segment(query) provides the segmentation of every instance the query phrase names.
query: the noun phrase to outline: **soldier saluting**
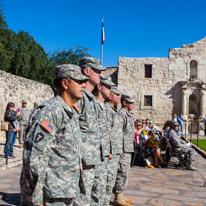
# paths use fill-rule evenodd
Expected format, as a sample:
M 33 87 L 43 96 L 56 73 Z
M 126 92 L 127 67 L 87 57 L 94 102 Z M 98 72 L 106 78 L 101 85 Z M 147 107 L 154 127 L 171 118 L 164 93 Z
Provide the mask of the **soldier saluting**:
M 23 156 L 23 167 L 20 181 L 21 191 L 21 206 L 28 206 L 33 205 L 38 206 L 59 205 L 57 206 L 73 205 L 73 198 L 79 196 L 79 190 L 80 168 L 81 159 L 79 137 L 79 127 L 72 110 L 73 104 L 83 97 L 85 83 L 88 79 L 87 77 L 81 74 L 79 66 L 66 64 L 55 67 L 54 72 L 54 80 L 58 95 L 44 102 L 36 108 L 36 112 L 31 116 L 27 127 L 27 132 Z

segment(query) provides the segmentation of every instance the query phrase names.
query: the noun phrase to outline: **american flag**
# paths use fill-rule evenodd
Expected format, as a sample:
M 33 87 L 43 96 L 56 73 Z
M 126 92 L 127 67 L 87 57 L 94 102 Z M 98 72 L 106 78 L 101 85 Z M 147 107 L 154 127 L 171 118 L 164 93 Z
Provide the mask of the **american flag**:
M 102 23 L 102 44 L 104 44 L 105 38 L 105 34 L 103 22 Z

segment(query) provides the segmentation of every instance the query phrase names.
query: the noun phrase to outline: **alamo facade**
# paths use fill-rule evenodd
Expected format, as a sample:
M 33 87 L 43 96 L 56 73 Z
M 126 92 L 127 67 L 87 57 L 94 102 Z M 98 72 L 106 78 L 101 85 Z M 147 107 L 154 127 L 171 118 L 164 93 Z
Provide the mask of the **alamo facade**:
M 136 100 L 133 112 L 134 114 L 134 119 L 144 119 L 148 118 L 153 119 L 155 123 L 162 125 L 167 120 L 171 120 L 174 114 L 182 113 L 185 119 L 185 126 L 187 133 L 191 133 L 191 122 L 192 124 L 192 133 L 197 133 L 204 134 L 203 130 L 204 128 L 202 121 L 206 113 L 206 102 L 205 104 L 206 96 L 206 36 L 201 40 L 191 44 L 185 44 L 180 48 L 175 48 L 169 49 L 169 53 L 168 58 L 134 58 L 118 57 L 118 66 L 113 67 L 109 67 L 105 74 L 110 75 L 114 82 L 118 84 L 118 88 L 124 93 L 132 95 Z

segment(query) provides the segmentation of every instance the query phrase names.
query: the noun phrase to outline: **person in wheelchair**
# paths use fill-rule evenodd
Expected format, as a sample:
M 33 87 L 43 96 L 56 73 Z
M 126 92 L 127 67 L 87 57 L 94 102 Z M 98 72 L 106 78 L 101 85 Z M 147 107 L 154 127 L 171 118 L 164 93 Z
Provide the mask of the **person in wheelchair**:
M 171 129 L 170 130 L 168 134 L 169 139 L 172 145 L 172 146 L 177 153 L 185 155 L 189 155 L 189 159 L 187 163 L 187 169 L 190 170 L 195 170 L 193 171 L 199 170 L 194 166 L 191 164 L 193 163 L 195 156 L 195 150 L 185 143 L 188 143 L 184 141 L 183 141 L 177 133 L 179 126 L 178 122 L 174 121 L 172 121 Z

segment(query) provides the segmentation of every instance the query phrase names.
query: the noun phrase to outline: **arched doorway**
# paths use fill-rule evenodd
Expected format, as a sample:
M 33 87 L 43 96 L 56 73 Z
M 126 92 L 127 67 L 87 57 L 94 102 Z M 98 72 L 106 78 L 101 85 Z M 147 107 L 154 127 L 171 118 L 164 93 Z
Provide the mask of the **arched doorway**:
M 197 78 L 198 76 L 198 62 L 196 60 L 192 60 L 190 63 L 190 78 Z
M 196 115 L 198 110 L 197 109 L 197 96 L 195 94 L 191 94 L 189 97 L 189 114 L 195 114 Z

